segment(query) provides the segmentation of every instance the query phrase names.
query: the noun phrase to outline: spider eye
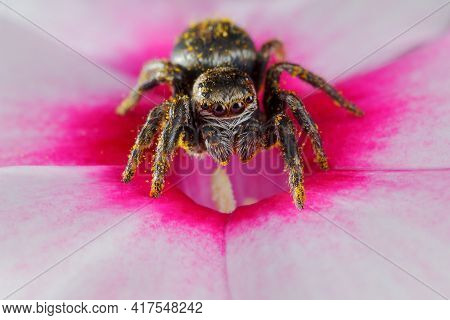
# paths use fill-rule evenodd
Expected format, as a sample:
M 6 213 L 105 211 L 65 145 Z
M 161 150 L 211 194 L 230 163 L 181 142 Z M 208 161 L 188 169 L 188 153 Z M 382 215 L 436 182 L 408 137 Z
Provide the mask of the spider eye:
M 201 107 L 203 110 L 207 110 L 208 108 L 208 104 L 207 103 L 203 103 L 201 106 Z
M 217 103 L 215 104 L 214 104 L 213 108 L 213 112 L 216 116 L 220 116 L 225 114 L 226 110 L 223 105 L 219 104 L 221 103 Z
M 234 113 L 240 113 L 243 109 L 243 104 L 240 102 L 236 102 L 234 103 L 233 103 L 231 107 L 231 111 Z
M 253 101 L 253 96 L 248 96 L 245 98 L 245 102 L 248 104 L 252 103 Z

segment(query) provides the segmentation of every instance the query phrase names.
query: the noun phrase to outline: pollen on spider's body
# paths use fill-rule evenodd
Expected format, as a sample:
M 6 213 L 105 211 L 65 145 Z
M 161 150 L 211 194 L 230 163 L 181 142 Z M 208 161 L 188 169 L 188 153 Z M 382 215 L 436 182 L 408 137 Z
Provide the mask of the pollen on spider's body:
M 162 192 L 175 150 L 181 147 L 193 155 L 208 153 L 219 165 L 226 165 L 234 152 L 242 162 L 250 161 L 259 150 L 277 146 L 281 149 L 289 179 L 290 189 L 297 207 L 302 208 L 304 203 L 303 166 L 298 144 L 296 130 L 285 109 L 289 107 L 294 118 L 310 138 L 317 161 L 322 169 L 329 168 L 317 125 L 309 115 L 299 97 L 293 92 L 289 92 L 280 88 L 280 75 L 284 71 L 324 91 L 340 106 L 357 115 L 362 115 L 362 111 L 346 99 L 322 78 L 296 64 L 284 62 L 283 45 L 279 40 L 267 41 L 258 51 L 248 34 L 228 19 L 202 21 L 189 27 L 178 39 L 173 49 L 170 60 L 152 60 L 144 66 L 136 86 L 117 108 L 117 113 L 124 114 L 136 105 L 144 91 L 149 90 L 162 83 L 170 84 L 173 96 L 151 110 L 143 127 L 139 133 L 122 176 L 125 183 L 133 178 L 146 149 L 156 142 L 156 150 L 153 158 L 151 195 L 156 198 Z M 213 192 L 217 206 L 228 211 L 234 209 L 231 183 L 224 178 L 224 172 L 213 175 Z M 260 109 L 256 93 L 264 88 L 264 112 Z M 267 67 L 272 54 L 278 61 L 274 65 Z

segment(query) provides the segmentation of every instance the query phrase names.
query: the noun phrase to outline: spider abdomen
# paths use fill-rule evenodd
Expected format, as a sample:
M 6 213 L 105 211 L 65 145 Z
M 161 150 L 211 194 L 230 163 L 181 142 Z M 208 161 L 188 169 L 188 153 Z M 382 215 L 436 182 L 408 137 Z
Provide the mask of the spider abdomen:
M 185 68 L 188 73 L 190 78 L 194 79 L 207 70 L 216 67 L 224 66 L 233 67 L 243 71 L 252 76 L 254 70 L 256 58 L 256 52 L 254 44 L 250 37 L 245 31 L 229 21 L 224 19 L 220 20 L 208 20 L 195 24 L 182 33 L 176 43 L 171 56 L 172 62 Z

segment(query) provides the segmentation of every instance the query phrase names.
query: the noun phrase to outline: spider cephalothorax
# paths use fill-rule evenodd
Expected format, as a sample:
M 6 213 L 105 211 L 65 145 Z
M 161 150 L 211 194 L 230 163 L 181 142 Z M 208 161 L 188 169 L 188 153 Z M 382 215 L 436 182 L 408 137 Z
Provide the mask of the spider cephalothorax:
M 318 76 L 298 65 L 286 62 L 278 62 L 266 70 L 271 54 L 279 60 L 283 59 L 282 43 L 276 40 L 266 42 L 258 52 L 246 32 L 227 20 L 207 20 L 191 27 L 181 35 L 175 46 L 170 60 L 152 60 L 143 67 L 136 87 L 116 110 L 120 114 L 124 114 L 136 105 L 143 92 L 165 82 L 172 86 L 172 97 L 152 109 L 132 148 L 123 177 L 124 182 L 130 181 L 134 175 L 145 150 L 150 147 L 155 136 L 159 135 L 153 161 L 151 195 L 155 197 L 161 193 L 175 149 L 181 147 L 194 154 L 208 152 L 219 164 L 226 164 L 234 152 L 243 161 L 248 161 L 262 148 L 269 148 L 276 144 L 280 147 L 289 176 L 289 183 L 296 206 L 302 208 L 304 201 L 303 176 L 303 164 L 297 141 L 296 130 L 286 112 L 286 107 L 290 109 L 294 118 L 311 140 L 318 164 L 325 170 L 328 166 L 317 126 L 309 115 L 299 97 L 294 93 L 281 89 L 279 85 L 280 75 L 284 71 L 307 82 L 324 91 L 338 104 L 356 115 L 363 115 L 359 109 L 340 95 L 334 88 Z M 257 93 L 264 79 L 264 113 L 258 106 Z

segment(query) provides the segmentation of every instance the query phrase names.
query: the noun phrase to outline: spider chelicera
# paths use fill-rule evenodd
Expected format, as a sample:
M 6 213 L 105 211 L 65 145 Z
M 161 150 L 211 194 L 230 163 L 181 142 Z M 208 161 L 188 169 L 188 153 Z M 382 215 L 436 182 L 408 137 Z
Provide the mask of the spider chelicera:
M 136 86 L 117 108 L 117 113 L 124 114 L 135 106 L 144 92 L 164 82 L 172 87 L 172 97 L 152 109 L 131 150 L 127 165 L 122 175 L 123 181 L 128 182 L 133 178 L 145 150 L 150 147 L 154 138 L 158 135 L 156 150 L 153 157 L 151 195 L 156 198 L 161 193 L 175 150 L 180 147 L 194 154 L 206 152 L 221 165 L 227 164 L 232 154 L 236 153 L 243 162 L 248 161 L 261 149 L 279 145 L 289 176 L 289 184 L 296 206 L 302 209 L 304 202 L 304 189 L 303 162 L 297 141 L 296 130 L 286 112 L 286 107 L 290 109 L 294 118 L 311 140 L 317 163 L 323 169 L 328 169 L 328 164 L 317 126 L 308 113 L 299 97 L 295 93 L 280 89 L 280 75 L 284 71 L 324 91 L 339 105 L 356 115 L 362 115 L 362 111 L 346 99 L 322 78 L 296 64 L 283 61 L 283 44 L 277 40 L 267 41 L 258 52 L 247 32 L 227 20 L 206 20 L 190 27 L 178 38 L 170 60 L 153 60 L 145 64 L 141 72 Z M 264 113 L 258 106 L 257 92 L 262 86 L 264 77 Z M 272 54 L 278 62 L 266 70 Z

